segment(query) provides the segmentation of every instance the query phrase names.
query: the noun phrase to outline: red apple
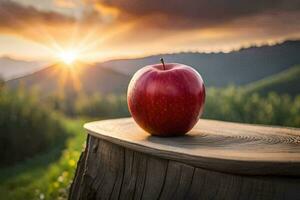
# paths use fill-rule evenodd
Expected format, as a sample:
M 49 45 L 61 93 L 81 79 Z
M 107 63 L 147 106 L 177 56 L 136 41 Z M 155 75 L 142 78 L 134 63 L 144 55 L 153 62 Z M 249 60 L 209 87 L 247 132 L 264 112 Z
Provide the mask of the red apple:
M 131 80 L 128 88 L 127 99 L 129 109 L 132 116 L 138 125 L 146 131 L 153 135 L 160 136 L 174 136 L 183 135 L 189 131 L 197 122 L 203 111 L 205 100 L 205 88 L 204 83 L 199 73 L 191 67 L 182 64 L 174 63 L 164 63 L 161 58 L 162 64 L 149 65 L 137 71 Z

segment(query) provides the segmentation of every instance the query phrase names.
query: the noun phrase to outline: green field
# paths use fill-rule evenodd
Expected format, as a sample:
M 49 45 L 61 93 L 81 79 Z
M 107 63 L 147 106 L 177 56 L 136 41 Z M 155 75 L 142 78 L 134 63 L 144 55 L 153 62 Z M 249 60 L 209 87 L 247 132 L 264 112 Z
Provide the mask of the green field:
M 68 130 L 69 136 L 66 142 L 66 146 L 59 146 L 47 152 L 43 153 L 12 167 L 9 167 L 0 169 L 0 199 L 9 200 L 51 199 L 67 199 L 68 189 L 76 168 L 77 161 L 83 148 L 86 135 L 82 127 L 84 120 L 64 120 L 65 128 Z

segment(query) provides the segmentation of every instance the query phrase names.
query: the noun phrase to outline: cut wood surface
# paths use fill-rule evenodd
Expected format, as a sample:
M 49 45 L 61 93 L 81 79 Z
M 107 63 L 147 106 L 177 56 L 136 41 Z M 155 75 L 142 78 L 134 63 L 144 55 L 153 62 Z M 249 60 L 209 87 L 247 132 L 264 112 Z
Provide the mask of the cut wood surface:
M 131 118 L 110 120 L 89 123 L 85 125 L 88 133 L 86 149 L 82 154 L 78 163 L 75 177 L 71 186 L 69 200 L 132 199 L 154 200 L 158 199 L 165 200 L 195 199 L 200 200 L 222 199 L 235 200 L 291 200 L 300 198 L 300 158 L 299 129 L 250 125 L 207 120 L 200 120 L 196 127 L 185 136 L 173 138 L 161 138 L 151 136 L 139 128 Z
M 152 136 L 147 133 L 138 127 L 131 117 L 126 119 L 107 120 L 88 123 L 84 126 L 88 133 L 96 137 L 127 148 L 135 151 L 140 152 L 170 160 L 179 161 L 193 166 L 211 170 L 236 174 L 271 175 L 300 175 L 300 130 L 295 128 L 276 127 L 244 124 L 225 122 L 210 120 L 200 120 L 194 128 L 186 136 L 165 138 Z

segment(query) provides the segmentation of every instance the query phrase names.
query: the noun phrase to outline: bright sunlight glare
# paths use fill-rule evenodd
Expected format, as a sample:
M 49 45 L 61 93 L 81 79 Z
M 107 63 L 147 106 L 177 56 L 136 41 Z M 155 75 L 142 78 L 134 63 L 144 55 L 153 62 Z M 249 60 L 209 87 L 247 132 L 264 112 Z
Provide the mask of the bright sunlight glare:
M 60 52 L 58 56 L 59 56 L 59 57 L 65 64 L 70 65 L 74 63 L 78 58 L 78 56 L 79 56 L 77 52 L 71 50 L 68 50 Z

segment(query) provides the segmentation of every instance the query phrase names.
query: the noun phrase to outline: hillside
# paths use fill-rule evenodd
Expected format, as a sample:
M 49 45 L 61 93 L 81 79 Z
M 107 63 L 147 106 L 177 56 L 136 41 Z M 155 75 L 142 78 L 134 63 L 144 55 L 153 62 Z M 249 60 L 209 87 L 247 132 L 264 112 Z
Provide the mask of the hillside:
M 102 66 L 116 70 L 125 74 L 131 75 L 140 68 L 146 65 L 158 63 L 160 56 L 164 58 L 166 62 L 184 63 L 193 67 L 200 72 L 207 86 L 225 86 L 229 84 L 244 85 L 264 78 L 268 76 L 276 74 L 292 66 L 300 63 L 300 58 L 299 54 L 300 50 L 300 40 L 298 41 L 287 41 L 283 43 L 272 46 L 251 47 L 228 53 L 188 53 L 166 54 L 134 59 L 126 59 L 109 61 L 101 64 Z
M 250 84 L 244 87 L 246 92 L 256 92 L 264 95 L 271 91 L 276 92 L 280 94 L 289 94 L 293 96 L 298 95 L 300 94 L 300 65 L 298 65 L 291 68 L 280 73 L 266 78 L 256 82 Z
M 18 60 L 7 57 L 0 57 L 0 78 L 2 78 L 5 80 L 6 80 L 22 76 L 26 75 L 43 68 L 45 64 L 44 62 L 36 61 L 28 61 Z
M 85 67 L 77 66 L 70 68 L 57 64 L 46 68 L 29 75 L 19 78 L 8 81 L 7 85 L 14 88 L 21 84 L 26 88 L 30 88 L 35 87 L 39 88 L 46 94 L 50 94 L 56 92 L 63 92 L 65 93 L 74 91 L 83 91 L 87 94 L 98 92 L 103 94 L 112 93 L 120 93 L 127 90 L 126 89 L 128 85 L 129 77 L 113 70 L 92 65 L 84 66 Z

